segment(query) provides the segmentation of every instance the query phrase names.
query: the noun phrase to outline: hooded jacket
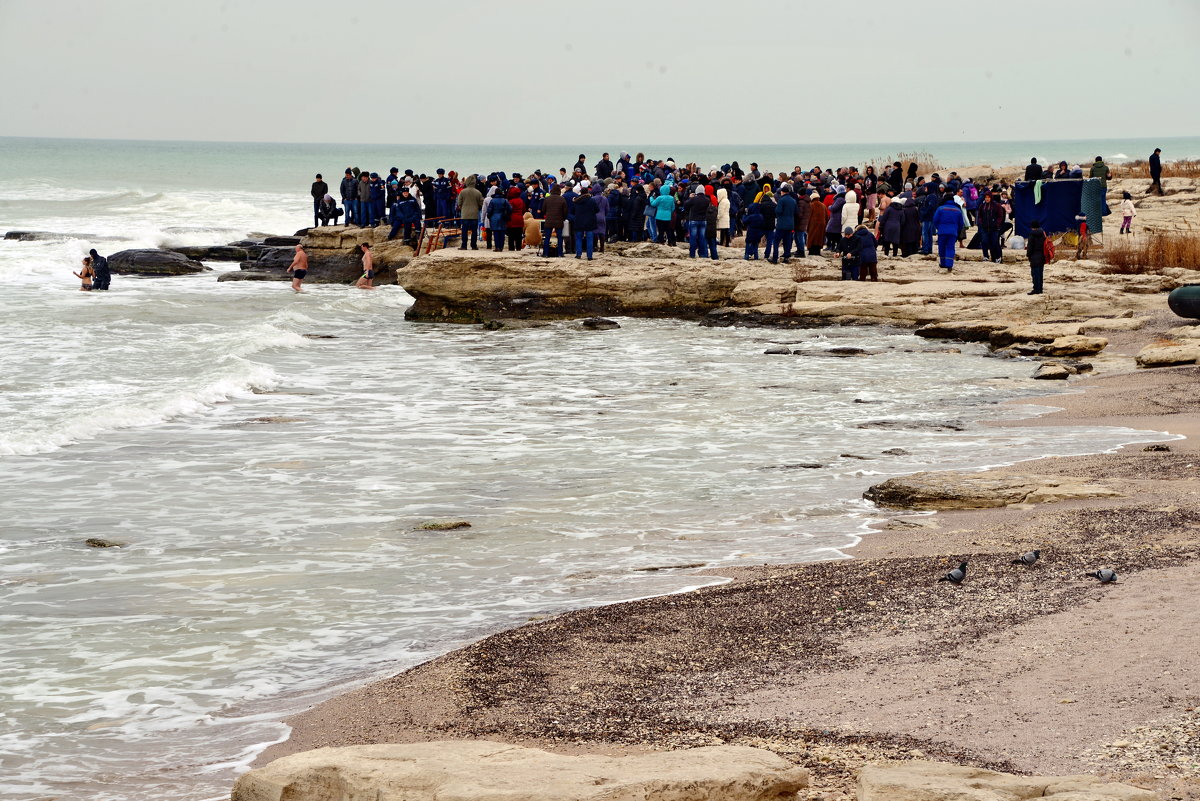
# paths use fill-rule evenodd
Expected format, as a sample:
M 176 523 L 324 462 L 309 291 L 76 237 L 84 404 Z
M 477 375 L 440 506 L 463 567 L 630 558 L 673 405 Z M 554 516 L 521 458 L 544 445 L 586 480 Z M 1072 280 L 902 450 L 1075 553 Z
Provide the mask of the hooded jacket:
M 857 193 L 853 190 L 847 190 L 845 197 L 845 202 L 841 214 L 841 220 L 843 225 L 855 226 L 858 224 L 861 207 L 857 199 Z
M 572 220 L 572 229 L 577 232 L 594 232 L 597 228 L 597 219 L 599 207 L 595 199 L 589 193 L 583 193 L 574 200 L 574 212 Z
M 340 193 L 343 204 L 350 200 L 357 200 L 357 181 L 353 177 L 347 176 L 342 179 L 340 186 Z
M 524 223 L 524 233 L 525 243 L 527 247 L 535 247 L 541 245 L 542 241 L 541 226 L 540 222 L 534 218 L 531 212 L 527 212 L 523 215 Z
M 843 210 L 846 204 L 845 195 L 838 195 L 829 207 L 829 216 L 825 231 L 829 234 L 836 236 L 840 236 L 842 230 Z
M 670 185 L 664 185 L 659 189 L 659 194 L 651 199 L 650 204 L 655 208 L 655 219 L 659 221 L 666 222 L 670 221 L 675 208 L 675 199 L 670 195 Z
M 874 264 L 878 263 L 877 242 L 873 233 L 866 228 L 860 228 L 855 231 L 854 237 L 860 240 L 860 261 L 864 264 Z
M 731 227 L 730 218 L 730 214 L 731 206 L 727 190 L 722 187 L 716 193 L 718 202 L 717 209 L 717 218 L 716 227 L 719 229 L 727 229 Z
M 899 245 L 900 239 L 903 205 L 893 202 L 883 211 L 879 218 L 879 224 L 882 242 Z
M 607 231 L 608 208 L 608 199 L 603 193 L 601 187 L 597 185 L 593 187 L 592 197 L 597 207 L 597 220 L 595 229 L 597 234 L 606 235 Z
M 524 227 L 524 216 L 526 209 L 525 201 L 521 198 L 521 191 L 517 186 L 511 186 L 508 191 L 508 200 L 510 208 L 510 212 L 507 224 L 505 227 L 515 229 Z
M 919 208 L 911 201 L 907 201 L 899 207 L 901 224 L 900 244 L 918 242 L 921 238 L 921 222 Z
M 476 180 L 475 175 L 467 175 L 463 189 L 458 195 L 455 202 L 459 218 L 470 220 L 480 220 L 483 202 L 483 196 L 475 186 Z

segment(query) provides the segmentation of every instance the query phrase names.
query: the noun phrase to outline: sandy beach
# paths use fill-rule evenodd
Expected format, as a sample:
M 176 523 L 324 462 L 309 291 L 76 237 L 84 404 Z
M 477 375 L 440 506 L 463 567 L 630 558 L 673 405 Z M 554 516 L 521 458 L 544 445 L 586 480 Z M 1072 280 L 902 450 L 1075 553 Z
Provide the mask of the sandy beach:
M 1018 772 L 1097 773 L 1154 790 L 1167 799 L 1200 799 L 1200 615 L 1195 602 L 1200 590 L 1200 366 L 1138 370 L 1132 358 L 1147 344 L 1162 343 L 1185 322 L 1165 309 L 1165 296 L 1140 290 L 1128 297 L 1137 325 L 1100 324 L 1108 344 L 1092 375 L 1071 380 L 1072 392 L 1046 401 L 1061 410 L 1041 417 L 1001 424 L 1028 426 L 1120 426 L 1178 436 L 1164 444 L 1130 445 L 1108 454 L 1036 460 L 987 471 L 983 477 L 1001 482 L 1028 478 L 1045 489 L 1034 502 L 932 512 L 881 510 L 886 519 L 841 561 L 715 570 L 730 582 L 688 593 L 577 611 L 505 631 L 388 679 L 340 696 L 289 720 L 292 738 L 262 754 L 257 763 L 316 747 L 461 738 L 487 738 L 569 752 L 620 753 L 726 743 L 764 747 L 814 771 L 812 798 L 852 798 L 855 771 L 871 759 L 923 757 Z M 1024 323 L 1057 324 L 1088 316 L 1123 276 L 1096 276 L 1086 302 L 1060 301 L 1029 308 Z M 1188 203 L 1162 204 L 1155 198 L 1152 214 L 1169 226 L 1194 216 Z M 966 559 L 969 579 L 958 587 L 936 579 Z M 1118 571 L 1118 583 L 1105 586 L 1084 574 L 1104 567 Z M 1032 567 L 1011 564 L 1016 555 L 1039 548 L 1042 559 Z M 1058 484 L 1099 489 L 1093 493 L 1055 495 Z

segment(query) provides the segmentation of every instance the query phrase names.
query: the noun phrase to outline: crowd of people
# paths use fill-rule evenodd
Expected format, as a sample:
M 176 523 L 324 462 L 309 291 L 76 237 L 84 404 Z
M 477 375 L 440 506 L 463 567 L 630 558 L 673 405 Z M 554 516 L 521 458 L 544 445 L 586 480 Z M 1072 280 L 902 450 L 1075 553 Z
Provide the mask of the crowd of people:
M 743 169 L 737 161 L 708 168 L 622 152 L 614 162 L 606 152 L 591 167 L 583 153 L 572 167 L 555 172 L 468 174 L 438 168 L 433 176 L 393 167 L 387 175 L 347 167 L 339 187 L 341 208 L 319 174 L 313 184 L 314 225 L 337 224 L 344 213 L 350 226 L 391 225 L 390 236 L 413 243 L 422 225 L 458 229 L 460 249 L 478 249 L 481 238 L 486 248 L 516 250 L 535 246 L 547 257 L 591 258 L 610 241 L 677 243 L 687 240 L 689 257 L 718 259 L 718 246 L 729 246 L 735 237 L 744 236 L 743 259 L 788 263 L 793 256 L 831 254 L 841 259 L 844 280 L 877 280 L 878 250 L 888 255 L 938 254 L 939 267 L 950 273 L 972 227 L 985 261 L 1002 262 L 1005 236 L 1012 230 L 1011 187 L 1002 180 L 984 186 L 956 172 L 921 174 L 917 164 L 894 162 L 877 171 L 875 166 L 763 171 L 756 162 Z M 1024 176 L 1029 181 L 1084 177 L 1081 169 L 1062 162 L 1048 172 L 1033 158 Z M 1088 174 L 1107 181 L 1112 172 L 1099 156 Z M 1151 158 L 1151 173 L 1158 187 L 1158 161 L 1159 150 Z

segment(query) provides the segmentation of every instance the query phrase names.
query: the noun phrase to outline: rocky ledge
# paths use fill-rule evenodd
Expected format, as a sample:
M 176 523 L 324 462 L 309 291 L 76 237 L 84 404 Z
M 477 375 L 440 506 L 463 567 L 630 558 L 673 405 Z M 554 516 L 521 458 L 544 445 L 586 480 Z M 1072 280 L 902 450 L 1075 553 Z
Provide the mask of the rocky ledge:
M 813 326 L 835 324 L 887 324 L 920 329 L 924 336 L 988 342 L 994 349 L 1015 348 L 1014 355 L 1058 356 L 1095 354 L 1107 344 L 1105 338 L 1085 334 L 1086 328 L 1125 330 L 1142 325 L 1134 316 L 1163 306 L 1163 293 L 1196 277 L 1194 271 L 1171 270 L 1149 275 L 1101 275 L 1097 261 L 1061 261 L 1049 266 L 1047 294 L 1028 296 L 1028 264 L 1015 257 L 1001 265 L 986 263 L 969 250 L 951 276 L 940 272 L 932 257 L 886 258 L 879 265 L 880 282 L 842 282 L 837 260 L 810 256 L 784 264 L 742 260 L 738 248 L 721 248 L 719 260 L 688 259 L 684 249 L 649 243 L 615 243 L 592 261 L 543 257 L 533 250 L 510 252 L 443 250 L 414 258 L 397 272 L 397 281 L 417 300 L 405 315 L 412 320 L 468 323 L 503 318 L 546 319 L 609 315 L 699 318 L 709 325 Z M 1040 321 L 1056 321 L 1058 328 L 1031 328 Z
M 231 801 L 326 801 L 330 799 L 404 799 L 411 801 L 630 801 L 641 798 L 677 801 L 784 801 L 808 786 L 808 771 L 766 750 L 744 747 L 714 747 L 622 757 L 568 756 L 493 741 L 481 740 L 375 745 L 320 749 L 284 757 L 238 778 Z

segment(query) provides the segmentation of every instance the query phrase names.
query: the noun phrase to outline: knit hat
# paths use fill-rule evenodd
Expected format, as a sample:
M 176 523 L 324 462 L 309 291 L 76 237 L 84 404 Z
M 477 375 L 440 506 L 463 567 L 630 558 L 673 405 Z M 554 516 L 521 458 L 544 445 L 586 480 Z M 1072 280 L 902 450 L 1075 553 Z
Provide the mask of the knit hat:
M 844 195 L 846 192 L 846 187 L 843 185 L 838 185 L 836 188 L 836 194 L 840 195 Z
M 850 226 L 845 226 L 843 232 L 843 234 L 852 234 L 854 229 Z

